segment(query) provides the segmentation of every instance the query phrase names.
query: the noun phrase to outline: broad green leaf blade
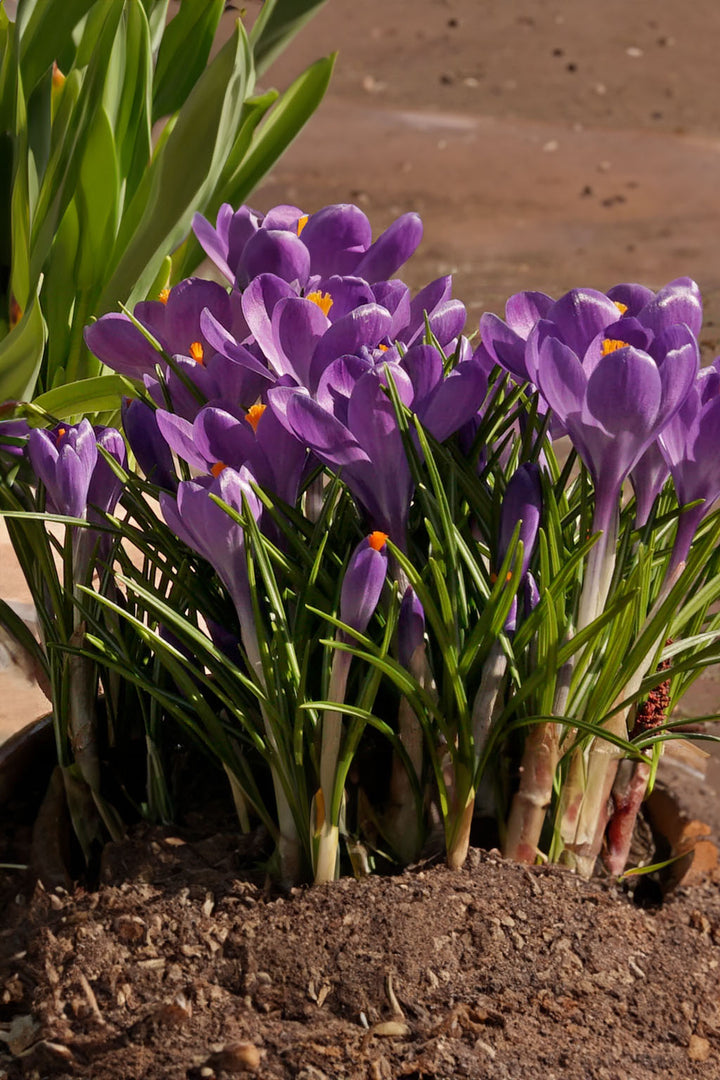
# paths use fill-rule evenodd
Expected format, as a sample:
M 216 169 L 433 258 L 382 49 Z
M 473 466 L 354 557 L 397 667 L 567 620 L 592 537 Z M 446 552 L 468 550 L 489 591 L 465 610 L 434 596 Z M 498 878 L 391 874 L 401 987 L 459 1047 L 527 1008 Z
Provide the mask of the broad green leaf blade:
M 250 41 L 258 73 L 264 72 L 286 45 L 323 5 L 327 0 L 266 0 L 255 22 L 250 35 Z
M 296 79 L 278 101 L 266 121 L 258 131 L 246 159 L 221 194 L 220 201 L 236 205 L 243 202 L 269 171 L 315 111 L 326 91 L 334 65 L 336 53 L 329 57 L 318 60 Z
M 31 395 L 36 382 L 42 360 L 47 334 L 46 324 L 42 314 L 38 300 L 34 297 L 18 325 L 0 342 L 0 402 L 10 399 L 22 400 Z
M 107 113 L 103 107 L 97 111 L 90 127 L 83 155 L 75 198 L 78 212 L 79 238 L 76 268 L 76 279 L 79 290 L 89 289 L 100 278 L 115 236 L 119 196 L 119 178 L 114 136 Z
M 160 47 L 155 68 L 152 107 L 153 122 L 180 109 L 206 66 L 215 35 L 224 7 L 224 0 L 185 0 L 166 28 Z
M 20 60 L 24 83 L 29 92 L 71 41 L 72 31 L 93 6 L 97 0 L 25 0 L 18 7 L 16 30 L 20 40 Z
M 122 196 L 124 205 L 128 204 L 136 190 L 144 170 L 148 167 L 152 153 L 151 126 L 152 56 L 149 24 L 141 4 L 133 4 L 126 10 L 125 35 L 125 74 L 113 129 L 117 152 L 119 173 L 124 185 Z
M 112 260 L 114 268 L 100 298 L 96 315 L 114 309 L 119 301 L 131 303 L 145 296 L 166 255 L 181 242 L 189 228 L 193 213 L 201 208 L 214 186 L 236 132 L 247 87 L 248 78 L 252 78 L 252 61 L 244 32 L 239 23 L 236 32 L 205 71 L 184 105 L 168 138 L 156 153 L 148 183 L 141 186 L 123 219 Z
M 33 410 L 43 410 L 58 420 L 64 420 L 87 413 L 109 412 L 119 409 L 123 397 L 135 397 L 139 395 L 132 382 L 119 374 L 108 374 L 58 386 L 41 395 L 33 401 Z
M 107 0 L 105 21 L 83 81 L 79 96 L 67 124 L 67 137 L 55 144 L 39 196 L 32 227 L 31 242 L 31 280 L 37 280 L 51 246 L 59 223 L 75 191 L 89 133 L 96 115 L 102 106 L 102 92 L 107 72 L 107 67 L 124 0 Z M 61 107 L 65 102 L 67 81 L 61 99 Z

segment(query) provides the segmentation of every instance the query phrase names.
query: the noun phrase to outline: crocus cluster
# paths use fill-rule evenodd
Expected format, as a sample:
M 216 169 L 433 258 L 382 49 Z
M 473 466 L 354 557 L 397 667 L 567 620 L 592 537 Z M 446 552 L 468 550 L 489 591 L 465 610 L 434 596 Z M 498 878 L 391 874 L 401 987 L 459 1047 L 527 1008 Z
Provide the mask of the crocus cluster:
M 191 278 L 123 313 L 104 315 L 85 329 L 85 342 L 100 361 L 135 386 L 122 406 L 123 434 L 82 423 L 30 431 L 27 452 L 52 512 L 108 524 L 122 490 L 102 450 L 125 467 L 125 441 L 143 478 L 130 471 L 125 506 L 130 519 L 148 493 L 157 499 L 165 530 L 157 541 L 156 571 L 167 592 L 151 601 L 146 570 L 135 591 L 160 663 L 195 665 L 195 684 L 218 694 L 217 714 L 237 726 L 221 755 L 243 821 L 273 821 L 281 878 L 333 879 L 346 859 L 367 868 L 378 851 L 408 863 L 441 834 L 451 866 L 463 863 L 474 819 L 494 817 L 507 854 L 526 860 L 548 854 L 588 872 L 615 835 L 628 835 L 626 777 L 638 806 L 657 737 L 634 721 L 660 670 L 679 695 L 720 623 L 709 608 L 719 591 L 711 552 L 719 485 L 720 361 L 700 369 L 701 298 L 696 283 L 682 277 L 656 292 L 639 285 L 573 289 L 557 300 L 537 291 L 511 296 L 504 317 L 482 315 L 479 336 L 466 336 L 466 311 L 444 276 L 414 294 L 397 275 L 419 244 L 423 228 L 417 214 L 404 214 L 374 240 L 367 216 L 354 205 L 329 206 L 310 214 L 286 204 L 264 214 L 223 205 L 214 224 L 196 215 L 194 234 L 226 283 Z M 259 759 L 272 781 L 274 810 L 262 809 L 263 785 L 247 763 Z M 672 623 L 675 653 L 684 657 L 675 684 L 663 650 Z M 216 623 L 218 593 L 233 606 L 232 628 Z M 124 560 L 123 589 L 133 595 L 133 562 Z M 203 650 L 201 625 L 224 645 Z M 624 813 L 622 830 L 610 821 L 613 798 Z M 562 469 L 561 438 L 577 457 Z M 215 582 L 205 610 L 200 599 L 207 579 Z M 624 857 L 615 849 L 607 858 L 615 873 Z

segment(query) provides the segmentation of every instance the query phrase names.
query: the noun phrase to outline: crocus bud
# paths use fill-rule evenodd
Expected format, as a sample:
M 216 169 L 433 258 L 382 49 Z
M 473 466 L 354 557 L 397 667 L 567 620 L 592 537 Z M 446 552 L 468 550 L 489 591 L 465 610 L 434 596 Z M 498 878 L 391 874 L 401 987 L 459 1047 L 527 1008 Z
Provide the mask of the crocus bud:
M 399 613 L 398 628 L 398 658 L 402 666 L 409 669 L 412 657 L 416 651 L 424 642 L 425 624 L 424 610 L 414 590 L 409 585 L 404 594 Z
M 91 424 L 86 418 L 77 425 L 60 425 L 52 430 L 32 429 L 28 441 L 28 455 L 33 469 L 46 488 L 48 509 L 54 512 L 82 519 L 86 513 L 89 484 L 98 458 L 96 438 Z
M 129 444 L 141 468 L 150 482 L 163 489 L 171 492 L 177 490 L 177 478 L 175 474 L 171 449 L 159 430 L 154 410 L 139 399 L 130 400 L 124 399 L 122 407 L 122 415 L 123 427 Z
M 523 544 L 522 576 L 526 576 L 532 555 L 540 522 L 542 509 L 542 497 L 539 466 L 534 463 L 524 463 L 515 472 L 508 483 L 502 503 L 498 547 L 498 565 L 502 563 L 518 522 L 522 521 L 519 537 Z
M 93 512 L 93 508 L 106 513 L 112 513 L 122 488 L 122 482 L 102 455 L 98 454 L 97 462 L 93 471 L 88 490 L 88 503 L 91 509 L 89 514 L 90 520 L 97 519 L 97 514 Z M 126 463 L 126 449 L 122 435 L 116 429 L 108 427 L 95 427 L 95 431 L 97 446 L 102 448 L 116 460 L 120 466 L 124 467 Z
M 350 558 L 341 589 L 340 620 L 360 633 L 364 633 L 378 604 L 385 580 L 387 570 L 386 533 L 374 532 L 359 543 Z M 344 635 L 347 641 L 353 640 L 349 635 Z

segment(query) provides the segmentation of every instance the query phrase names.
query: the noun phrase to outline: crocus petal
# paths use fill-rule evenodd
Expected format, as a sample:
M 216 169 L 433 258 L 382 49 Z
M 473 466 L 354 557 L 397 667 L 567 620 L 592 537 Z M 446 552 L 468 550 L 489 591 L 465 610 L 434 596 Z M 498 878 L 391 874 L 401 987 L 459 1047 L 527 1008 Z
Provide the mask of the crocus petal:
M 587 386 L 587 407 L 594 418 L 609 432 L 615 434 L 631 433 L 637 438 L 643 438 L 652 431 L 659 412 L 662 398 L 662 382 L 657 366 L 647 354 L 628 346 L 609 354 L 600 361 L 588 379 Z
M 623 283 L 609 289 L 607 295 L 616 305 L 621 305 L 626 309 L 625 314 L 629 316 L 636 316 L 654 297 L 653 291 L 642 285 L 630 283 Z
M 310 300 L 298 297 L 291 297 L 279 301 L 275 306 L 272 317 L 272 330 L 276 346 L 274 363 L 279 375 L 290 375 L 301 385 L 311 387 L 311 366 L 316 349 L 331 325 L 328 319 L 319 306 Z
M 276 304 L 283 298 L 296 296 L 295 292 L 287 282 L 272 274 L 261 274 L 250 283 L 242 295 L 242 309 L 250 330 L 268 362 L 274 366 L 277 358 L 277 348 L 271 324 L 272 313 Z
M 412 657 L 416 650 L 424 644 L 425 620 L 423 607 L 413 589 L 409 585 L 404 593 L 399 612 L 397 637 L 398 649 L 398 660 L 403 667 L 408 668 Z
M 531 380 L 531 374 L 526 363 L 526 341 L 513 329 L 508 326 L 497 316 L 491 313 L 486 313 L 481 317 L 479 326 L 482 343 L 493 362 L 497 364 L 523 382 Z
M 311 366 L 309 386 L 311 390 L 315 388 L 324 369 L 333 360 L 340 356 L 357 352 L 362 345 L 372 349 L 387 336 L 392 320 L 390 313 L 378 304 L 368 304 L 356 309 L 330 326 L 318 344 Z
M 84 330 L 84 340 L 89 350 L 106 366 L 119 373 L 134 378 L 140 378 L 146 372 L 153 372 L 157 363 L 162 360 L 161 356 L 134 325 L 126 315 L 118 313 L 111 313 L 103 316 Z
M 312 272 L 321 276 L 354 274 L 356 266 L 372 242 L 372 230 L 366 215 L 358 207 L 351 204 L 338 204 L 323 208 L 310 216 L 301 234 L 302 240 L 310 254 Z
M 417 248 L 422 238 L 423 228 L 420 217 L 414 213 L 407 213 L 398 218 L 372 245 L 354 268 L 353 273 L 371 283 L 390 278 L 407 261 Z
M 539 319 L 546 317 L 554 302 L 551 297 L 541 292 L 524 291 L 511 296 L 506 303 L 505 313 L 507 325 L 519 336 L 526 339 Z
M 214 264 L 229 281 L 233 282 L 235 276 L 227 262 L 228 252 L 227 226 L 232 215 L 232 209 L 229 204 L 223 204 L 218 214 L 218 224 L 220 228 L 220 219 L 222 214 L 226 220 L 226 226 L 224 232 L 214 228 L 200 213 L 195 213 L 192 220 L 192 229 L 200 245 Z
M 169 447 L 183 460 L 187 462 L 193 467 L 203 472 L 207 470 L 209 459 L 205 458 L 195 445 L 193 425 L 190 421 L 165 410 L 158 409 L 155 414 L 155 419 L 159 430 Z
M 283 230 L 260 228 L 248 241 L 242 254 L 241 265 L 243 271 L 250 280 L 260 274 L 271 273 L 290 283 L 298 283 L 301 287 L 305 285 L 310 273 L 310 255 L 303 241 L 294 233 Z
M 539 349 L 536 381 L 542 394 L 550 407 L 563 422 L 571 413 L 580 413 L 585 396 L 587 381 L 582 365 L 573 350 L 554 337 L 545 337 Z
M 507 553 L 511 539 L 518 522 L 522 522 L 519 537 L 523 545 L 522 577 L 527 573 L 532 556 L 540 523 L 542 510 L 542 494 L 539 466 L 534 463 L 524 463 L 514 473 L 507 485 L 502 502 L 497 561 L 500 566 Z
M 368 456 L 361 447 L 351 430 L 326 411 L 315 401 L 306 394 L 296 393 L 287 400 L 286 413 L 289 424 L 294 434 L 327 462 L 337 466 L 343 466 L 359 461 L 368 460 Z M 272 400 L 272 392 L 268 396 Z
M 656 334 L 675 323 L 685 323 L 694 334 L 699 334 L 702 324 L 702 299 L 698 285 L 691 278 L 679 278 L 662 288 L 642 309 L 638 315 L 639 320 Z
M 475 416 L 479 411 L 487 392 L 487 378 L 480 365 L 469 361 L 457 365 L 438 385 L 420 416 L 423 424 L 436 440 L 442 442 Z
M 618 319 L 618 307 L 604 294 L 592 289 L 573 289 L 556 301 L 547 313 L 547 319 L 556 324 L 562 339 L 578 356 L 583 356 L 589 344 L 601 330 Z
M 124 400 L 122 408 L 122 422 L 125 435 L 136 459 L 147 479 L 159 487 L 172 491 L 176 489 L 177 483 L 171 451 L 166 441 L 160 433 L 155 416 L 155 411 L 138 398 L 131 401 Z

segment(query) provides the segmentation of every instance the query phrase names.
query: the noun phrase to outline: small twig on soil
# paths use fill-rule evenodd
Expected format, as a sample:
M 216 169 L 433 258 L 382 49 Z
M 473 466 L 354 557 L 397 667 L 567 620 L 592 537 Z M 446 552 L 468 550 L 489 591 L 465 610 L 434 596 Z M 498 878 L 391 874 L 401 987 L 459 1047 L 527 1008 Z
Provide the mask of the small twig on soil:
M 87 978 L 84 973 L 80 971 L 77 976 L 80 985 L 86 997 L 92 1012 L 95 1018 L 100 1025 L 105 1026 L 106 1022 L 102 1015 L 94 992 Z

